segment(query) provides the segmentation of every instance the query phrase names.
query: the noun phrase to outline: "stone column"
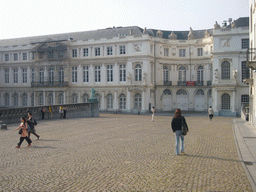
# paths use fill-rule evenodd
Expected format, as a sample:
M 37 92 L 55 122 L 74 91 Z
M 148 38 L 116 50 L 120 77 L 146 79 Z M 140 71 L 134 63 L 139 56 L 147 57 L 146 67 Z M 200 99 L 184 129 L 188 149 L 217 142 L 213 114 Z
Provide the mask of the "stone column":
M 12 96 L 12 92 L 9 92 L 9 106 L 13 106 Z
M 236 92 L 234 89 L 231 101 L 231 110 L 232 112 L 236 112 L 235 108 L 236 110 Z
M 43 91 L 43 105 L 46 105 L 46 93 L 47 92 Z
M 18 107 L 21 106 L 22 106 L 21 101 L 21 94 L 22 93 L 18 92 Z
M 78 102 L 76 103 L 81 103 L 81 92 L 79 90 L 78 95 Z
M 53 105 L 55 105 L 56 101 L 56 93 L 57 92 L 53 91 Z
M 63 104 L 66 104 L 66 92 L 64 90 L 63 95 Z
M 106 110 L 105 101 L 105 92 L 102 92 L 102 96 L 101 100 L 102 100 L 101 104 L 101 108 L 102 110 Z
M 212 93 L 213 101 L 213 107 L 214 113 L 215 115 L 219 115 L 218 106 L 218 93 L 216 89 L 214 88 Z
M 141 112 L 145 112 L 145 99 L 146 101 L 145 96 L 145 89 L 142 93 L 142 107 Z
M 31 106 L 31 94 L 33 93 L 29 92 L 27 94 L 27 106 Z
M 127 96 L 126 94 L 127 99 L 126 108 L 127 110 L 125 111 L 130 112 L 131 112 L 131 94 L 129 90 L 127 88 Z
M 117 98 L 118 100 L 117 96 L 117 92 L 115 90 L 114 95 L 114 107 L 113 105 L 114 110 L 118 110 L 118 103 Z

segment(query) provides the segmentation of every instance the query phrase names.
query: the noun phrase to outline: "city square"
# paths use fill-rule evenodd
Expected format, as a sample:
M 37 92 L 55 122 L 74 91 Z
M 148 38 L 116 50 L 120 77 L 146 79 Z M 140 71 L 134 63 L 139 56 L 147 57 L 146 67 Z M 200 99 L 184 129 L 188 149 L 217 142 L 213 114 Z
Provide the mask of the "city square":
M 172 114 L 157 114 L 155 122 L 151 122 L 151 115 L 132 115 L 101 113 L 99 118 L 85 118 L 38 121 L 36 129 L 40 137 L 39 141 L 32 135 L 32 146 L 28 148 L 25 141 L 18 150 L 15 147 L 19 140 L 18 132 L 14 131 L 19 124 L 10 124 L 7 129 L 0 132 L 1 169 L 0 180 L 0 191 L 253 191 L 242 165 L 242 161 L 239 157 L 234 136 L 231 117 L 214 117 L 211 122 L 206 114 L 195 115 L 191 114 L 184 115 L 188 124 L 189 132 L 185 139 L 185 154 L 176 156 L 174 151 L 175 139 L 171 129 Z

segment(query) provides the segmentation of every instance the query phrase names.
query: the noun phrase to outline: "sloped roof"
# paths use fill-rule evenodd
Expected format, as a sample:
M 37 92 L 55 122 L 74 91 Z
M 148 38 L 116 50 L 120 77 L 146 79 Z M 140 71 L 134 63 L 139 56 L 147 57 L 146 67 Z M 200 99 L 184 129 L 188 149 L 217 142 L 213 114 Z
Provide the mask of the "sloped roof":
M 4 46 L 25 45 L 32 44 L 38 42 L 43 42 L 49 40 L 49 39 L 58 41 L 61 40 L 67 40 L 71 38 L 74 40 L 84 40 L 95 39 L 108 38 L 112 38 L 116 36 L 125 36 L 130 34 L 130 31 L 132 31 L 132 34 L 135 35 L 143 34 L 143 29 L 137 26 L 132 26 L 128 27 L 117 27 L 102 29 L 95 30 L 91 31 L 75 32 L 59 34 L 56 34 L 40 36 L 28 37 L 12 39 L 6 39 L 0 40 L 0 46 Z M 187 40 L 188 38 L 189 30 L 187 31 L 172 31 L 162 30 L 163 34 L 163 38 L 168 39 L 168 36 L 173 32 L 177 35 L 177 39 L 182 40 Z M 236 25 L 236 27 L 248 27 L 249 25 L 249 17 L 243 17 L 239 18 L 235 21 Z M 195 39 L 200 39 L 205 37 L 205 34 L 206 30 L 193 30 L 194 35 Z M 153 37 L 156 37 L 156 34 L 158 30 L 154 29 L 148 29 L 147 28 L 146 33 Z M 213 29 L 207 29 L 210 34 L 212 35 L 213 33 Z M 226 26 L 229 27 L 231 26 Z

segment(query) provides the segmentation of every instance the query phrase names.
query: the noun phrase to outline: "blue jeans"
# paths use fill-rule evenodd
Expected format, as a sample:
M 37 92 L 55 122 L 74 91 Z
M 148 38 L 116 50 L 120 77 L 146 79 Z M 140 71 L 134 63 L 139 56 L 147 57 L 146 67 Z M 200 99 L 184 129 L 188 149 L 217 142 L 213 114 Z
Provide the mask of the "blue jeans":
M 176 140 L 175 154 L 178 155 L 179 155 L 181 149 L 181 152 L 184 152 L 184 136 L 181 134 L 181 130 L 176 130 L 175 134 L 174 132 Z M 180 145 L 180 138 L 181 140 L 181 148 Z

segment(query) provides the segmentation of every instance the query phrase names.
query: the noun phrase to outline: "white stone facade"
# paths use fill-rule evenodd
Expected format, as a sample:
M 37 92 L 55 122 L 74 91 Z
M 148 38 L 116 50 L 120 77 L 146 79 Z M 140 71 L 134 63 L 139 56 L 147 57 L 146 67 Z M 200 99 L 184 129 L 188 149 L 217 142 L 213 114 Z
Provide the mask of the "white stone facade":
M 248 39 L 248 26 L 218 27 L 214 29 L 193 31 L 194 30 L 180 32 L 149 29 L 142 29 L 138 27 L 123 27 L 84 32 L 5 40 L 0 41 L 0 107 L 15 107 L 87 102 L 90 95 L 90 89 L 94 87 L 101 111 L 146 112 L 154 105 L 158 111 L 172 111 L 179 107 L 183 110 L 206 111 L 212 105 L 217 115 L 239 115 L 241 104 L 241 95 L 248 95 L 248 86 L 242 83 L 242 62 L 246 60 L 246 49 L 241 48 L 241 39 Z M 229 62 L 229 79 L 222 80 L 221 75 L 221 65 L 223 61 Z M 230 100 L 224 100 L 230 104 L 223 109 L 221 103 L 223 94 L 227 94 Z
M 249 41 L 250 46 L 250 50 L 248 52 L 248 58 L 247 63 L 250 68 L 250 79 L 247 80 L 247 84 L 249 84 L 250 105 L 249 108 L 249 120 L 251 124 L 255 126 L 256 124 L 256 106 L 255 108 L 256 96 L 255 92 L 256 90 L 256 70 L 256 59 L 255 55 L 256 51 L 256 37 L 255 39 L 256 30 L 255 25 L 256 27 L 256 11 L 255 13 L 256 7 L 256 2 L 255 0 L 251 0 L 249 9 L 250 11 L 249 33 L 250 43 Z

